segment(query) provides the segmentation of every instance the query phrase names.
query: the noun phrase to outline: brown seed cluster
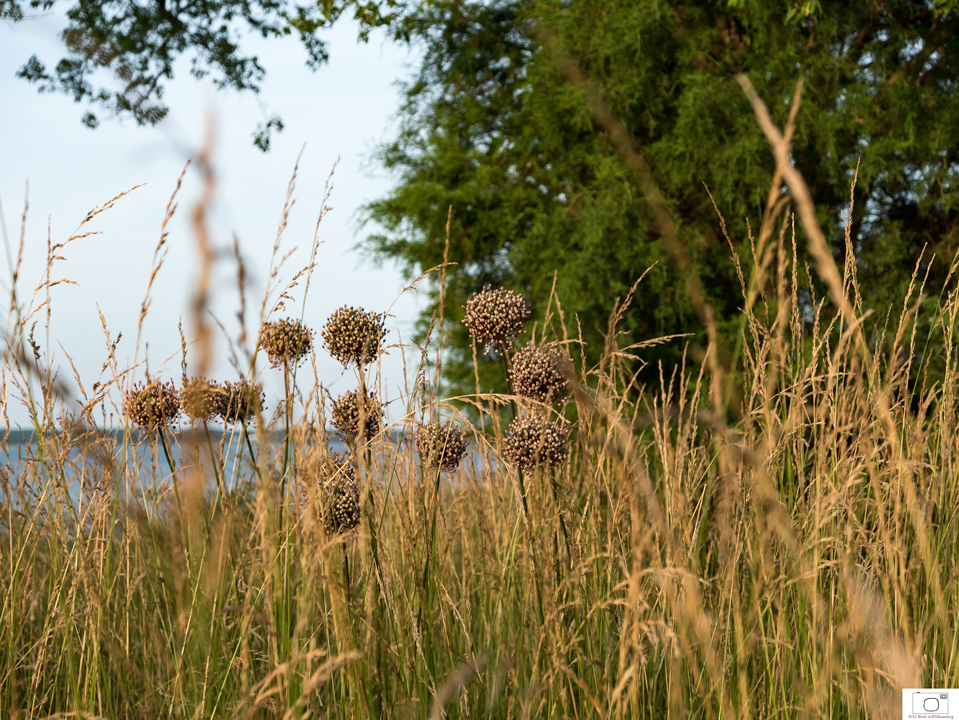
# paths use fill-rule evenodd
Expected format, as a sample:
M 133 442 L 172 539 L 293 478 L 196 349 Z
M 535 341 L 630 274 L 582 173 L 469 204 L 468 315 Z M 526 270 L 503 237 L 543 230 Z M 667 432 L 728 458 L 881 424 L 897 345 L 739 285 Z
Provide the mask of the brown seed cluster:
M 334 452 L 328 452 L 320 474 L 323 487 L 322 497 L 324 504 L 323 510 L 327 531 L 333 534 L 345 533 L 355 529 L 359 525 L 360 517 L 359 507 L 360 493 L 355 477 L 355 470 L 346 457 Z
M 510 374 L 514 392 L 523 397 L 546 403 L 556 402 L 565 399 L 570 393 L 569 382 L 565 368 L 572 368 L 572 359 L 562 347 L 555 345 L 536 346 L 531 343 L 514 354 Z
M 362 432 L 364 438 L 368 440 L 376 435 L 380 429 L 383 412 L 379 402 L 372 393 L 368 394 L 365 400 L 358 390 L 351 390 L 338 397 L 333 403 L 331 422 L 338 430 L 344 434 L 349 442 L 361 441 L 361 414 L 363 419 Z
M 434 468 L 440 468 L 448 473 L 455 471 L 466 454 L 467 448 L 467 433 L 454 427 L 451 423 L 432 423 L 421 428 L 417 434 L 416 443 L 416 449 L 422 461 L 428 466 Z
M 523 329 L 531 317 L 531 307 L 522 295 L 503 288 L 494 289 L 488 284 L 479 292 L 472 295 L 463 308 L 465 312 L 463 322 L 476 342 L 484 346 L 487 353 L 491 347 L 505 348 L 511 345 L 512 341 Z
M 214 413 L 219 416 L 227 423 L 246 423 L 253 419 L 264 406 L 265 398 L 261 386 L 250 384 L 245 378 L 236 382 L 224 381 L 213 396 L 216 400 Z
M 175 421 L 180 411 L 180 401 L 179 396 L 172 382 L 153 381 L 147 384 L 136 382 L 124 395 L 122 409 L 125 417 L 140 427 L 151 432 L 156 431 Z
M 180 401 L 183 412 L 193 421 L 206 421 L 212 419 L 217 413 L 217 409 L 222 403 L 221 397 L 224 393 L 223 389 L 213 382 L 206 378 L 198 377 L 193 377 L 185 382 L 180 392 Z
M 354 530 L 359 524 L 360 517 L 359 508 L 359 486 L 353 481 L 342 477 L 329 482 L 325 489 L 327 495 L 326 502 L 326 528 L 332 534 L 340 534 Z
M 510 425 L 503 441 L 503 456 L 508 463 L 525 470 L 531 470 L 538 466 L 554 468 L 562 464 L 569 452 L 567 441 L 570 429 L 534 414 L 529 414 L 524 417 L 515 419 Z
M 296 319 L 285 318 L 280 320 L 264 323 L 260 335 L 260 345 L 265 350 L 273 368 L 282 365 L 293 366 L 309 353 L 312 348 L 312 332 L 304 323 Z
M 385 316 L 350 306 L 343 306 L 334 312 L 328 319 L 321 332 L 324 348 L 346 368 L 351 364 L 365 365 L 375 360 L 379 354 L 382 341 L 387 331 L 384 328 Z

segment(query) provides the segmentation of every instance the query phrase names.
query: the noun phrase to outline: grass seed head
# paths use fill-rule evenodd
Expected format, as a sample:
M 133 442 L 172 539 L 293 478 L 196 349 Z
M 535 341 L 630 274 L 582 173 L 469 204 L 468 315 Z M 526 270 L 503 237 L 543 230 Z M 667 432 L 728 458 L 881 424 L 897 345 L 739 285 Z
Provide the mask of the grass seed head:
M 387 332 L 384 327 L 385 316 L 350 306 L 343 306 L 335 311 L 328 319 L 321 332 L 324 348 L 346 368 L 352 364 L 365 365 L 375 360 L 379 355 L 382 341 Z
M 234 382 L 226 381 L 222 383 L 221 391 L 213 396 L 217 399 L 214 413 L 228 423 L 246 423 L 253 419 L 259 411 L 265 407 L 265 398 L 261 386 L 252 384 L 244 379 Z
M 180 401 L 179 396 L 172 382 L 155 381 L 146 384 L 142 383 L 135 383 L 130 390 L 125 393 L 123 401 L 123 413 L 126 418 L 140 427 L 151 432 L 156 431 L 167 425 L 172 424 L 177 418 L 180 412 Z
M 572 359 L 562 347 L 554 345 L 536 346 L 530 343 L 514 355 L 510 374 L 514 392 L 523 397 L 546 403 L 556 402 L 564 399 L 570 395 L 569 381 L 564 368 L 572 368 Z
M 531 307 L 522 295 L 503 288 L 494 289 L 488 284 L 480 292 L 474 293 L 463 307 L 465 312 L 463 322 L 476 342 L 484 346 L 487 353 L 491 347 L 498 346 L 502 348 L 509 347 L 516 336 L 521 332 L 531 317 Z
M 416 443 L 416 449 L 422 460 L 427 466 L 434 468 L 440 468 L 448 473 L 455 471 L 467 453 L 467 431 L 457 429 L 450 423 L 439 424 L 432 423 L 421 428 L 417 434 Z
M 313 333 L 304 323 L 296 319 L 286 318 L 264 323 L 260 336 L 260 344 L 265 351 L 273 367 L 284 365 L 293 366 L 309 353 L 312 348 L 312 337 Z
M 528 414 L 524 417 L 515 419 L 510 425 L 503 441 L 503 456 L 508 463 L 525 470 L 531 470 L 538 466 L 554 468 L 562 464 L 568 456 L 569 451 L 567 440 L 571 429 L 558 423 L 550 421 L 536 414 Z
M 380 429 L 383 412 L 380 404 L 372 393 L 367 395 L 363 405 L 363 397 L 357 389 L 345 392 L 333 402 L 331 422 L 340 432 L 344 434 L 349 442 L 358 441 L 361 432 L 360 419 L 362 414 L 363 418 L 362 435 L 368 440 L 376 435 Z

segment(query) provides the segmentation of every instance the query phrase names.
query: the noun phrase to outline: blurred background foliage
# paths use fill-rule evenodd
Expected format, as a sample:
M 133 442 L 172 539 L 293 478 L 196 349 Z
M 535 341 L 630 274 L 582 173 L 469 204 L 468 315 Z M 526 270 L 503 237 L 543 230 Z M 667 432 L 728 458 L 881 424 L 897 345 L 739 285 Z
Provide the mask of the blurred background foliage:
M 746 74 L 780 126 L 785 124 L 798 77 L 805 82 L 791 156 L 808 183 L 838 262 L 846 260 L 843 221 L 857 164 L 859 169 L 851 227 L 863 308 L 896 313 L 917 265 L 929 298 L 918 320 L 928 327 L 956 249 L 959 154 L 959 2 L 766 0 L 667 2 L 652 0 L 428 0 L 424 2 L 337 0 L 300 4 L 277 0 L 224 0 L 199 3 L 63 0 L 70 23 L 63 36 L 68 55 L 51 71 L 34 56 L 18 72 L 42 90 L 63 91 L 112 115 L 130 114 L 143 123 L 163 118 L 162 90 L 179 55 L 190 55 L 194 75 L 213 73 L 222 87 L 256 91 L 265 69 L 242 51 L 242 33 L 299 37 L 314 68 L 328 57 L 321 30 L 349 11 L 360 21 L 362 41 L 376 28 L 421 50 L 422 63 L 405 85 L 396 136 L 375 151 L 374 162 L 394 174 L 394 190 L 366 206 L 362 220 L 368 232 L 358 245 L 377 261 L 401 263 L 411 278 L 443 262 L 447 219 L 452 210 L 445 316 L 459 321 L 467 296 L 489 283 L 522 291 L 533 304 L 534 319 L 543 320 L 554 281 L 568 335 L 582 334 L 587 364 L 600 356 L 610 308 L 648 270 L 619 328 L 628 334 L 620 343 L 691 332 L 693 346 L 704 345 L 703 329 L 654 228 L 650 210 L 580 92 L 561 76 L 543 38 L 552 36 L 593 82 L 651 169 L 670 207 L 721 328 L 729 341 L 738 336 L 742 293 L 731 253 L 736 252 L 747 273 L 754 263 L 748 234 L 756 235 L 775 162 L 735 76 Z M 453 323 L 444 373 L 449 393 L 473 391 L 472 347 L 460 323 Z M 798 229 L 798 293 L 808 315 L 824 294 L 806 268 L 805 241 Z M 680 340 L 643 352 L 654 377 L 683 358 L 685 344 Z M 0 0 L 0 17 L 16 21 L 56 0 Z M 492 355 L 481 361 L 483 390 L 503 386 L 503 365 Z M 265 150 L 283 120 L 272 116 L 257 129 L 253 140 Z M 733 248 L 725 241 L 707 187 L 726 220 Z M 93 74 L 111 69 L 114 83 L 102 88 L 93 85 Z M 421 318 L 421 341 L 431 318 Z

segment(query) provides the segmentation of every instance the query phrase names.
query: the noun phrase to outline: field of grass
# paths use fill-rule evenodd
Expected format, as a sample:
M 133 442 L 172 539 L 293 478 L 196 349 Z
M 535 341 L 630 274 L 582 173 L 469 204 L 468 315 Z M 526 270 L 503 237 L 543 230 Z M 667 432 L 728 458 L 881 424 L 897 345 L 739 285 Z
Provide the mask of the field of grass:
M 744 260 L 740 343 L 722 350 L 712 327 L 707 348 L 690 347 L 687 368 L 640 387 L 634 379 L 644 346 L 619 347 L 617 324 L 630 298 L 615 300 L 602 361 L 587 368 L 558 297 L 538 323 L 538 340 L 565 344 L 573 360 L 570 401 L 549 406 L 514 395 L 509 388 L 457 398 L 436 398 L 437 346 L 449 321 L 440 314 L 404 397 L 391 399 L 387 431 L 358 439 L 345 467 L 328 458 L 330 408 L 315 372 L 319 332 L 303 360 L 271 368 L 258 342 L 245 359 L 250 373 L 282 372 L 288 396 L 266 399 L 271 410 L 225 426 L 224 441 L 243 449 L 240 463 L 225 466 L 216 421 L 167 423 L 138 434 L 130 421 L 113 432 L 96 423 L 105 402 L 123 418 L 123 393 L 136 392 L 129 369 L 113 365 L 113 381 L 92 390 L 82 411 L 63 414 L 58 385 L 31 348 L 30 305 L 13 296 L 16 319 L 3 366 L 4 397 L 21 395 L 33 410 L 38 442 L 27 462 L 0 467 L 0 717 L 7 718 L 687 718 L 899 718 L 901 688 L 959 685 L 956 564 L 959 485 L 955 279 L 940 299 L 932 330 L 916 331 L 921 277 L 899 311 L 876 318 L 859 305 L 854 267 L 837 268 L 812 240 L 813 269 L 797 261 L 795 221 L 809 222 L 796 178 L 783 173 L 796 199 L 796 217 L 779 201 L 778 176 L 749 261 Z M 503 459 L 509 421 L 537 412 L 569 425 L 569 455 L 560 465 L 521 470 Z M 436 417 L 448 418 L 468 432 L 470 451 L 457 470 L 442 473 L 417 452 L 416 436 Z M 359 525 L 346 533 L 330 531 L 328 468 L 357 478 Z M 819 274 L 830 294 L 802 306 L 795 292 L 801 278 Z M 203 335 L 183 353 L 200 376 L 209 365 L 209 344 Z M 377 388 L 376 358 L 354 368 L 359 388 Z M 130 462 L 137 443 L 148 444 L 150 463 Z M 937 373 L 927 372 L 930 347 L 943 348 Z

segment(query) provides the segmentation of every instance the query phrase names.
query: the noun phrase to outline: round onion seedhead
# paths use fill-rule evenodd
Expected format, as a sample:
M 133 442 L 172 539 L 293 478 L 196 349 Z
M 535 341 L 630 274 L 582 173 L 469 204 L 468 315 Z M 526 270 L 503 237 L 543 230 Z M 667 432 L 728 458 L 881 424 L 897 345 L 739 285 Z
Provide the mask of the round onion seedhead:
M 350 306 L 343 306 L 334 312 L 328 319 L 321 331 L 324 348 L 345 367 L 352 365 L 365 365 L 371 363 L 379 356 L 383 339 L 387 332 L 384 327 L 385 316 Z
M 301 488 L 301 496 L 304 502 L 310 502 L 309 485 L 317 490 L 316 498 L 319 504 L 320 516 L 328 533 L 334 535 L 350 532 L 358 527 L 360 520 L 359 502 L 360 492 L 356 479 L 355 470 L 348 457 L 339 453 L 326 450 L 321 453 L 311 454 L 303 460 L 298 472 L 303 484 Z
M 294 366 L 312 350 L 312 331 L 299 320 L 286 318 L 280 320 L 264 323 L 260 335 L 260 343 L 274 368 L 281 365 Z
M 327 531 L 333 534 L 340 534 L 352 531 L 358 527 L 360 518 L 359 505 L 360 495 L 358 486 L 355 481 L 344 478 L 339 478 L 328 483 L 325 489 L 327 495 L 325 512 Z
M 380 430 L 383 412 L 380 404 L 373 394 L 369 394 L 364 398 L 358 390 L 351 390 L 338 397 L 333 403 L 331 422 L 350 442 L 362 441 L 361 434 L 367 440 L 375 436 Z
M 569 450 L 567 443 L 570 429 L 535 414 L 529 414 L 524 417 L 515 419 L 510 425 L 503 441 L 503 455 L 506 462 L 523 470 L 531 470 L 539 466 L 554 468 L 562 464 L 568 456 Z
M 206 378 L 200 377 L 193 377 L 185 382 L 180 392 L 180 402 L 182 411 L 191 421 L 207 421 L 213 418 L 216 412 L 223 390 L 215 383 Z
M 355 470 L 346 457 L 334 452 L 328 452 L 320 474 L 323 485 L 322 500 L 324 504 L 323 510 L 327 531 L 332 534 L 340 534 L 352 531 L 359 525 L 360 517 L 359 505 L 360 497 L 359 489 L 355 476 Z
M 487 353 L 491 347 L 506 348 L 512 345 L 513 339 L 521 332 L 531 317 L 531 307 L 522 295 L 503 288 L 494 289 L 488 284 L 480 292 L 474 293 L 463 307 L 465 313 L 463 322 L 476 342 L 485 347 Z
M 180 412 L 180 401 L 179 396 L 172 382 L 155 381 L 146 384 L 142 383 L 134 383 L 131 389 L 124 394 L 122 408 L 124 416 L 142 429 L 153 432 L 173 423 L 177 418 Z
M 467 453 L 467 431 L 457 429 L 450 423 L 439 424 L 432 423 L 421 428 L 416 436 L 416 450 L 427 467 L 438 468 L 448 473 L 455 471 Z
M 510 372 L 513 389 L 517 395 L 545 403 L 553 403 L 564 399 L 570 395 L 569 381 L 565 368 L 572 368 L 572 359 L 562 346 L 553 345 L 537 346 L 529 344 L 514 355 Z
M 238 423 L 244 424 L 252 420 L 259 411 L 263 409 L 265 398 L 261 386 L 252 384 L 244 379 L 235 382 L 225 381 L 222 385 L 220 391 L 215 396 L 217 400 L 215 410 L 215 414 L 221 417 L 225 422 L 233 424 Z

